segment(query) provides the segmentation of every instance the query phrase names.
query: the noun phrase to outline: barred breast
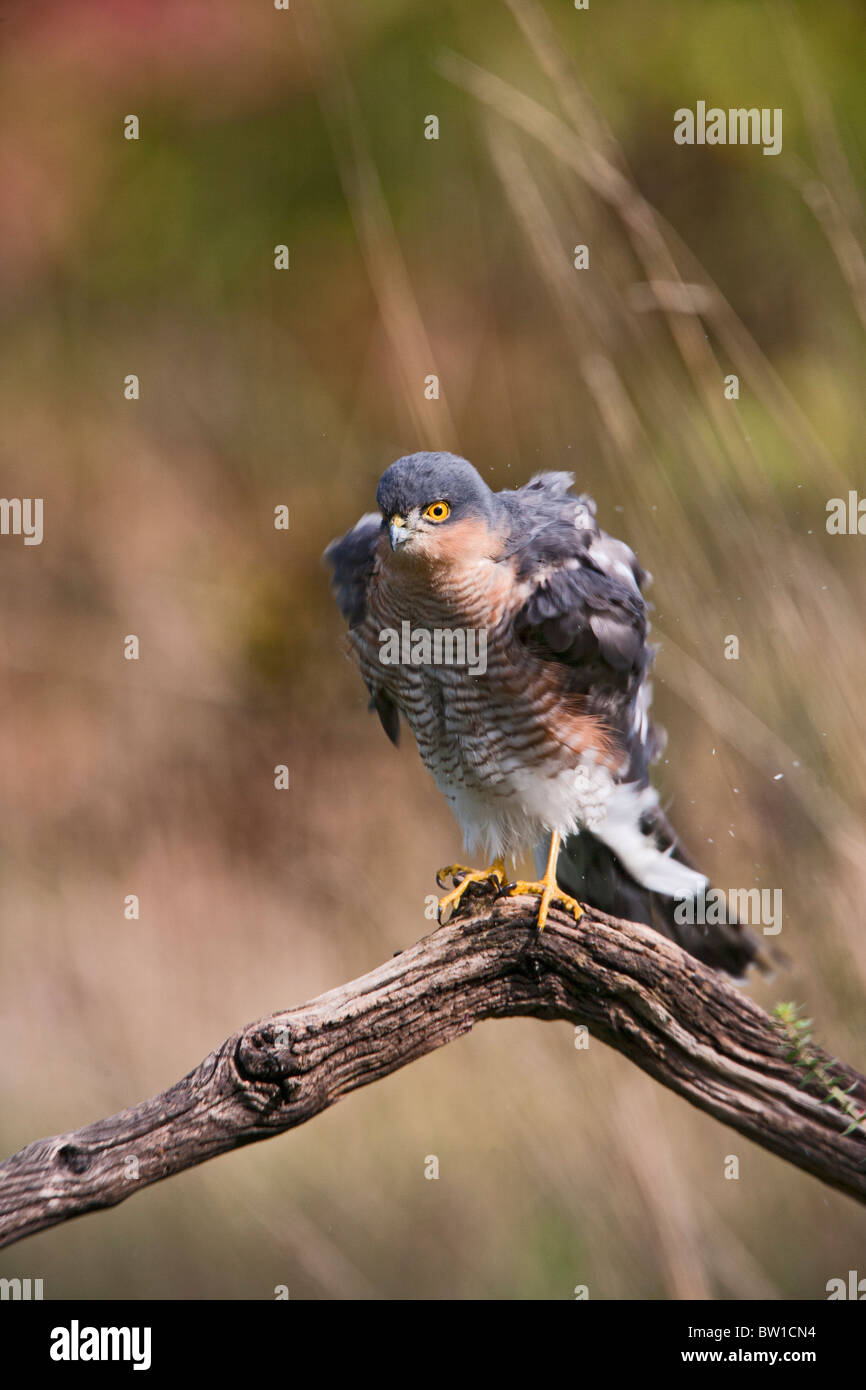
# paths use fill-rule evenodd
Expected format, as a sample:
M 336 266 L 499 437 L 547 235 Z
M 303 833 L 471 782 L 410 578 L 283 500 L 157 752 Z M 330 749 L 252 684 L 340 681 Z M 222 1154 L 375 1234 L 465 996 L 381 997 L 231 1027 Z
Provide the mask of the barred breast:
M 382 690 L 398 707 L 415 736 L 421 757 L 453 809 L 469 849 L 483 849 L 490 857 L 517 852 L 553 829 L 566 836 L 581 824 L 590 826 L 603 818 L 613 785 L 604 730 L 566 699 L 558 671 L 532 656 L 513 634 L 511 618 L 525 598 L 511 564 L 484 555 L 479 559 L 434 567 L 394 563 L 383 553 L 374 573 L 365 620 L 353 633 L 365 679 L 371 688 Z M 462 634 L 464 643 L 442 641 L 438 659 L 425 660 L 424 633 L 432 646 L 437 633 Z M 388 660 L 388 642 L 393 654 L 396 637 L 400 660 Z

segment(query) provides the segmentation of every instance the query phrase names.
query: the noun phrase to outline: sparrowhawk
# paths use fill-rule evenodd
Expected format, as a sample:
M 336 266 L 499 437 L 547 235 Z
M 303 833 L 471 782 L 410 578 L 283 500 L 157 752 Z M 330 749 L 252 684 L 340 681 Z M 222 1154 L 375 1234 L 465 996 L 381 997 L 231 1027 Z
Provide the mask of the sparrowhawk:
M 579 919 L 580 899 L 609 913 L 655 926 L 705 962 L 742 976 L 757 947 L 735 922 L 706 929 L 675 919 L 675 903 L 701 893 L 708 884 L 684 853 L 649 781 L 649 767 L 664 741 L 649 719 L 651 648 L 643 589 L 648 577 L 627 545 L 600 530 L 591 497 L 574 495 L 569 472 L 543 472 L 519 489 L 493 492 L 470 463 L 449 453 L 417 453 L 399 459 L 383 473 L 377 491 L 378 512 L 365 515 L 344 537 L 327 547 L 335 590 L 374 707 L 389 738 L 397 744 L 401 717 L 410 726 L 423 759 L 462 828 L 467 849 L 483 852 L 492 863 L 482 871 L 451 864 L 438 875 L 454 884 L 440 902 L 440 914 L 455 910 L 470 883 L 491 879 L 505 892 L 539 895 L 538 927 L 544 928 L 551 902 L 557 901 Z M 535 851 L 538 880 L 507 883 L 505 860 L 527 849 Z

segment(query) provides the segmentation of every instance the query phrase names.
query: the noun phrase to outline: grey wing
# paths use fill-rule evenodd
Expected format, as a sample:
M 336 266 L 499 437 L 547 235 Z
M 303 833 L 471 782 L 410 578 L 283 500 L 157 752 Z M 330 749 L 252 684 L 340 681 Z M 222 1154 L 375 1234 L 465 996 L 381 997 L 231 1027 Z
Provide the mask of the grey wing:
M 663 735 L 649 724 L 649 673 L 654 653 L 648 642 L 647 612 L 641 589 L 649 578 L 627 545 L 598 528 L 593 500 L 568 494 L 569 474 L 545 475 L 505 499 L 513 515 L 512 552 L 517 558 L 519 577 L 530 582 L 532 590 L 515 620 L 516 632 L 543 659 L 561 662 L 568 669 L 571 688 L 618 733 L 629 758 L 625 781 L 647 786 L 649 764 L 663 746 Z M 677 922 L 674 897 L 647 890 L 625 867 L 614 846 L 586 830 L 566 840 L 557 865 L 557 880 L 569 893 L 608 912 L 656 927 L 697 957 L 740 978 L 752 962 L 765 965 L 755 939 L 734 922 L 710 930 Z M 660 806 L 650 800 L 641 815 L 641 832 L 657 851 L 690 868 L 695 868 Z
M 359 626 L 365 616 L 367 604 L 367 590 L 372 575 L 376 548 L 382 527 L 382 517 L 377 513 L 367 513 L 342 538 L 332 541 L 324 552 L 324 557 L 333 567 L 332 583 L 340 611 L 353 628 Z
M 323 554 L 333 568 L 332 582 L 339 609 L 348 622 L 351 630 L 359 628 L 363 622 L 367 611 L 369 585 L 373 577 L 376 549 L 382 530 L 382 517 L 377 513 L 368 513 L 343 537 L 330 543 Z M 367 683 L 371 698 L 369 707 L 376 711 L 386 735 L 396 746 L 399 741 L 399 714 L 396 706 L 382 689 Z
M 662 745 L 661 737 L 651 727 L 648 716 L 650 693 L 648 675 L 654 652 L 648 640 L 647 608 L 640 587 L 649 579 L 626 544 L 605 534 L 597 525 L 593 499 L 569 493 L 570 474 L 545 474 L 515 493 L 503 495 L 512 517 L 512 535 L 508 551 L 516 557 L 518 580 L 531 585 L 530 593 L 513 621 L 516 635 L 537 657 L 566 667 L 569 691 L 579 698 L 585 711 L 598 717 L 613 731 L 628 758 L 627 780 L 645 783 L 649 764 Z

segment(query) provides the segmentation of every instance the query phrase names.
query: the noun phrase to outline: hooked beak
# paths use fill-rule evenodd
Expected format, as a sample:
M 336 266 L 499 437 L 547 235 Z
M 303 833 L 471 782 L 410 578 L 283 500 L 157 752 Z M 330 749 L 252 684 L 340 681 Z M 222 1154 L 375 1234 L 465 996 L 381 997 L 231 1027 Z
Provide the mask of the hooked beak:
M 389 526 L 389 538 L 392 551 L 396 551 L 399 545 L 403 544 L 409 537 L 411 533 L 405 522 L 404 518 L 398 514 L 394 514 L 390 519 Z

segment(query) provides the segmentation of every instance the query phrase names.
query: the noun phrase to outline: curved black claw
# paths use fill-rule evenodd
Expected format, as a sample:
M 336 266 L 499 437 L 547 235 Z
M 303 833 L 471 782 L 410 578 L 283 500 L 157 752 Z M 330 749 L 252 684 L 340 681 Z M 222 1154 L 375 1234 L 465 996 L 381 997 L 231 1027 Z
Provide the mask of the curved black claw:
M 463 866 L 447 866 L 436 871 L 435 879 L 438 887 L 443 891 L 447 891 L 449 887 L 448 879 L 452 886 L 458 886 L 463 881 L 470 870 L 461 868 Z

